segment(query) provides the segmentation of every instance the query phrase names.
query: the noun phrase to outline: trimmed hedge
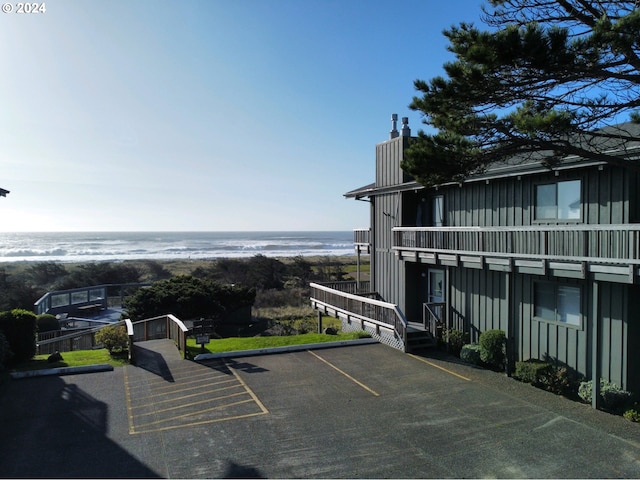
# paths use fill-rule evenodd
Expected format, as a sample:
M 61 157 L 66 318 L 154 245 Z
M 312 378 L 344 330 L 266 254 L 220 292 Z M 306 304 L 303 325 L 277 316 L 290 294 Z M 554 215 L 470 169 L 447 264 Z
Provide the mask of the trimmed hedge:
M 550 374 L 553 368 L 552 364 L 535 359 L 528 359 L 530 360 L 516 362 L 515 367 L 514 377 L 523 382 L 534 384 L 539 383 L 542 378 Z
M 480 353 L 480 359 L 489 366 L 499 369 L 503 368 L 504 366 L 506 354 L 506 335 L 504 331 L 496 329 L 481 332 L 479 339 Z
M 36 315 L 28 310 L 18 309 L 8 311 L 0 312 L 0 329 L 3 333 L 13 354 L 11 361 L 16 363 L 29 360 L 36 354 Z
M 37 325 L 38 331 L 42 333 L 44 332 L 55 331 L 60 330 L 60 326 L 58 321 L 55 315 L 49 314 L 41 314 L 37 316 Z
M 10 348 L 9 344 L 5 336 L 1 330 L 0 333 L 0 372 L 3 368 L 8 362 L 13 355 Z

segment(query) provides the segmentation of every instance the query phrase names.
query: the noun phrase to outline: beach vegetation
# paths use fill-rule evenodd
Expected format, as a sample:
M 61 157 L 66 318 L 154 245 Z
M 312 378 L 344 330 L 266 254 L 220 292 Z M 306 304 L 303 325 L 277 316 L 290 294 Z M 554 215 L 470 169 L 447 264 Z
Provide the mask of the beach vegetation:
M 85 287 L 94 285 L 113 284 L 141 283 L 141 271 L 130 263 L 102 262 L 100 263 L 88 263 L 78 265 L 69 270 L 69 273 L 58 281 L 55 286 L 55 290 L 61 290 Z
M 255 289 L 240 285 L 224 284 L 215 281 L 184 275 L 159 281 L 147 288 L 142 288 L 126 300 L 124 305 L 130 317 L 134 321 L 166 314 L 172 314 L 183 320 L 202 318 L 222 319 L 236 311 L 253 304 L 255 297 Z

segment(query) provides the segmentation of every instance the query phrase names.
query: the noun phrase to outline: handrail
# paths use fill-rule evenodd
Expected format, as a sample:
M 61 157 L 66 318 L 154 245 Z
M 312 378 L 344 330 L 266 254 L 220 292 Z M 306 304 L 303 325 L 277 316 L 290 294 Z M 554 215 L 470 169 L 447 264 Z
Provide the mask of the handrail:
M 81 331 L 76 331 L 72 333 L 37 342 L 38 346 L 46 345 L 57 342 L 71 339 L 82 336 L 96 333 L 103 328 L 110 326 L 117 326 L 125 324 L 125 320 L 116 322 L 110 323 L 93 328 L 89 329 L 85 329 Z
M 339 309 L 348 315 L 382 326 L 393 327 L 394 330 L 402 339 L 405 346 L 407 343 L 407 330 L 408 322 L 396 304 L 386 302 L 355 294 L 343 292 L 317 283 L 311 283 L 310 286 L 312 290 L 312 301 L 314 300 Z M 317 295 L 321 293 L 324 295 Z
M 435 337 L 437 337 L 437 333 L 438 325 L 442 326 L 446 324 L 446 302 L 428 302 L 423 304 L 423 327 Z
M 137 321 L 132 323 L 132 327 L 135 331 L 133 336 L 135 341 L 144 341 L 159 338 L 168 338 L 175 341 L 178 348 L 182 353 L 184 358 L 186 354 L 186 341 L 189 330 L 183 322 L 172 314 L 168 314 Z M 150 332 L 149 324 L 155 321 L 155 332 Z M 142 328 L 135 328 L 138 326 L 142 326 Z

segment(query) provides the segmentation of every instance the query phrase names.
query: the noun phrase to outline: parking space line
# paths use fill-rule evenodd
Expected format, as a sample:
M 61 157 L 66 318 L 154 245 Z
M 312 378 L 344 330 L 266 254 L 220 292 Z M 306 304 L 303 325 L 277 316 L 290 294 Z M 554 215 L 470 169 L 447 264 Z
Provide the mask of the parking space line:
M 220 367 L 224 365 L 225 375 L 220 375 L 210 368 L 206 368 L 191 364 L 182 376 L 174 376 L 175 382 L 156 381 L 152 375 L 135 367 L 125 367 L 124 378 L 127 415 L 129 420 L 129 435 L 142 434 L 196 426 L 252 417 L 269 413 L 260 400 L 231 366 L 221 362 Z M 203 375 L 198 368 L 203 368 L 207 374 Z M 186 375 L 191 371 L 195 375 Z
M 241 387 L 238 385 L 232 385 L 225 387 L 202 391 L 193 394 L 187 395 L 183 395 L 179 397 L 171 398 L 164 400 L 153 402 L 154 405 L 160 405 L 164 403 L 171 403 L 180 400 L 186 400 L 184 399 L 205 395 L 209 395 L 213 393 Z M 145 408 L 147 404 L 142 404 L 144 405 L 133 406 L 132 409 L 136 409 Z M 152 398 L 156 396 L 147 397 L 147 398 Z M 137 400 L 146 400 L 144 398 Z
M 169 430 L 172 429 L 190 427 L 198 425 L 214 423 L 259 415 L 263 415 L 263 412 L 257 412 L 248 414 L 212 419 L 208 419 L 200 421 L 184 424 L 153 428 L 148 430 L 137 430 L 133 433 L 145 433 Z M 190 413 L 143 424 L 136 425 L 136 429 L 160 424 L 178 419 L 191 417 L 194 414 Z M 252 402 L 252 399 L 248 399 L 199 411 L 198 413 L 205 413 Z
M 439 369 L 449 374 L 464 380 L 467 381 L 471 381 L 471 379 L 454 372 L 438 365 L 426 360 L 423 358 L 412 354 L 408 354 L 409 356 L 438 369 Z
M 225 364 L 233 374 L 243 386 L 255 402 L 261 409 L 263 414 L 270 413 L 255 394 L 248 386 L 235 370 L 233 367 L 228 364 L 225 359 Z
M 224 381 L 211 383 L 200 383 L 200 385 L 186 388 L 180 388 L 180 393 L 185 392 L 193 390 L 202 390 L 203 386 L 204 385 L 208 387 L 234 382 L 234 379 L 225 379 Z M 154 393 L 150 395 L 138 397 L 138 400 L 143 400 L 152 399 L 158 397 L 165 397 L 169 394 L 176 392 L 176 388 L 174 385 L 171 391 Z M 173 398 L 169 400 L 174 400 Z
M 361 382 L 360 382 L 347 373 L 310 350 L 307 350 L 307 352 L 314 356 L 343 375 L 347 378 L 375 396 L 379 396 L 379 393 L 378 393 Z
M 138 417 L 140 417 L 162 413 L 169 411 L 185 409 L 187 407 L 209 403 L 211 403 L 211 399 L 206 399 L 201 401 L 188 403 L 162 409 L 157 409 L 151 412 L 137 414 Z M 240 392 L 220 397 L 216 397 L 216 400 L 226 399 L 228 398 L 240 396 L 245 394 L 247 392 Z M 221 407 L 215 407 L 210 410 L 214 410 Z M 199 413 L 208 411 L 207 410 L 203 410 L 198 412 Z M 250 400 L 246 400 L 241 403 L 248 402 Z M 179 418 L 181 417 L 172 417 L 172 419 Z M 191 414 L 187 414 L 183 416 L 193 415 Z M 235 403 L 231 405 L 235 405 Z

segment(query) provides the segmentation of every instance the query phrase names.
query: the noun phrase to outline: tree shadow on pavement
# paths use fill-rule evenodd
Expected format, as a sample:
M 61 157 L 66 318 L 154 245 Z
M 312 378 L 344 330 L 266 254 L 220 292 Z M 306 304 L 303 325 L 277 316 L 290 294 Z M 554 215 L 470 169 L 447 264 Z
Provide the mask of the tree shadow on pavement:
M 5 478 L 160 478 L 158 474 L 143 464 L 107 436 L 109 413 L 107 405 L 89 395 L 76 385 L 67 383 L 57 376 L 12 381 L 4 385 L 0 391 L 0 423 L 2 427 L 2 447 L 0 451 L 0 477 Z

